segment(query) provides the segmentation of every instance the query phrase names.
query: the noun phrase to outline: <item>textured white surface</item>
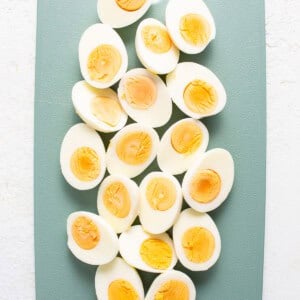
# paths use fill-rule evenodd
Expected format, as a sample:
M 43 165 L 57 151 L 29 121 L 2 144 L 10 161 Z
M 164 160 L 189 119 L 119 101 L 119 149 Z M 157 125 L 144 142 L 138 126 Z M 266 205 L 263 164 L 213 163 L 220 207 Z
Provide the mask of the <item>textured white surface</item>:
M 0 100 L 2 116 L 0 120 L 0 221 L 2 227 L 0 231 L 0 300 L 21 300 L 34 299 L 33 213 L 33 170 L 33 110 L 35 31 L 36 0 L 0 0 Z M 267 57 L 268 89 L 268 155 L 267 206 L 264 290 L 264 300 L 296 300 L 300 299 L 300 216 L 300 101 L 299 97 L 300 75 L 300 0 L 266 0 Z

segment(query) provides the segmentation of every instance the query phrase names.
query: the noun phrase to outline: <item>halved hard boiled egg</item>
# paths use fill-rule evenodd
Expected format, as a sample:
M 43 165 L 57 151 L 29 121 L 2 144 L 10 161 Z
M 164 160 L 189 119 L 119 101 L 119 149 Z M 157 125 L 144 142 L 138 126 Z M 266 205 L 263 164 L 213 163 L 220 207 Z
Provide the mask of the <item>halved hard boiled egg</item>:
M 175 45 L 182 51 L 189 54 L 194 54 L 202 52 L 213 39 L 215 39 L 216 31 L 215 23 L 210 11 L 206 5 L 202 0 L 190 0 L 186 1 L 178 0 L 169 0 L 166 10 L 166 24 Z
M 138 68 L 131 70 L 124 75 L 119 84 L 118 94 L 122 107 L 133 120 L 144 125 L 152 127 L 160 127 L 166 124 L 170 119 L 172 112 L 172 101 L 168 90 L 165 84 L 160 77 L 143 68 Z
M 144 230 L 153 234 L 159 234 L 164 232 L 171 228 L 179 214 L 182 206 L 182 196 L 181 187 L 177 179 L 171 175 L 161 172 L 151 172 L 142 181 L 140 185 L 140 193 L 141 197 L 140 202 L 140 209 L 139 218 Z
M 175 249 L 178 257 L 183 266 L 192 271 L 205 271 L 214 265 L 220 256 L 221 248 L 221 239 L 217 228 L 214 222 L 208 214 L 196 212 L 196 211 L 190 208 L 183 211 L 180 215 L 178 220 L 173 227 L 173 237 Z
M 111 86 L 117 82 L 126 72 L 128 64 L 128 58 L 127 51 L 123 42 L 117 32 L 112 29 L 109 25 L 97 23 L 91 26 L 84 32 L 80 40 L 79 47 L 79 59 L 81 72 L 84 79 L 93 87 L 103 89 Z
M 101 138 L 96 131 L 92 129 L 85 124 L 79 123 L 70 128 L 63 140 L 60 152 L 60 162 L 62 173 L 68 183 L 75 188 L 79 190 L 86 190 L 91 189 L 97 186 L 103 178 L 106 170 L 105 155 L 105 149 Z
M 165 133 L 161 139 L 157 156 L 157 161 L 159 166 L 162 171 L 175 175 L 181 174 L 191 167 L 200 154 L 205 153 L 209 140 L 209 134 L 205 125 L 199 121 L 191 118 L 187 118 L 179 121 L 172 125 Z
M 185 201 L 195 210 L 201 212 L 208 212 L 220 206 L 226 199 L 232 188 L 234 177 L 234 162 L 232 156 L 227 150 L 221 149 L 213 149 L 200 156 L 195 163 L 195 165 L 188 170 L 183 179 L 182 188 Z
M 156 74 L 166 74 L 174 70 L 178 62 L 179 58 L 179 51 L 175 45 L 174 45 L 172 40 L 165 25 L 159 21 L 153 18 L 149 18 L 142 21 L 139 25 L 136 34 L 135 42 L 136 52 L 142 64 L 148 69 L 152 72 Z
M 207 68 L 194 62 L 184 62 L 178 64 L 174 71 L 167 75 L 166 82 L 173 101 L 183 113 L 195 119 L 211 116 L 217 114 L 222 111 L 225 106 L 227 98 L 225 90 L 222 84 L 215 74 Z
M 67 220 L 67 224 L 68 246 L 71 252 L 80 260 L 85 263 L 93 265 L 103 265 L 113 260 L 116 256 L 118 252 L 118 239 L 116 234 L 111 227 L 107 224 L 103 218 L 95 214 L 82 211 L 71 213 Z
M 120 175 L 113 175 L 106 177 L 100 186 L 98 194 L 97 203 L 99 213 L 113 228 L 117 233 L 121 233 L 129 228 L 136 218 L 139 210 L 139 202 L 140 200 L 139 189 L 136 183 L 128 178 L 124 176 Z
M 138 269 L 148 272 L 157 273 L 161 273 L 167 270 L 173 269 L 177 261 L 177 259 L 171 238 L 165 233 L 158 235 L 152 235 L 144 231 L 141 225 L 131 226 L 129 230 L 122 233 L 119 238 L 120 250 L 121 255 L 128 264 Z

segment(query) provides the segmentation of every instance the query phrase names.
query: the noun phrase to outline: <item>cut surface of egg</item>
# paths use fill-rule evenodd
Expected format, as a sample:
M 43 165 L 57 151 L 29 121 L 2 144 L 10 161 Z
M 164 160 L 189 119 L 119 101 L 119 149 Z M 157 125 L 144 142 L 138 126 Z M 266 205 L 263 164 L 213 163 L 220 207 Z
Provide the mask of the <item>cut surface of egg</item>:
M 112 175 L 105 178 L 105 179 L 101 184 L 99 188 L 98 196 L 97 201 L 98 211 L 101 216 L 108 222 L 117 233 L 121 233 L 129 228 L 136 218 L 138 213 L 139 207 L 139 189 L 136 183 L 128 178 L 124 176 L 118 175 Z
M 156 74 L 166 74 L 174 70 L 178 62 L 179 58 L 179 51 L 173 42 L 167 30 L 166 26 L 159 21 L 153 18 L 149 18 L 142 21 L 139 25 L 136 34 L 135 42 L 136 52 L 142 64 L 148 69 L 152 72 Z
M 144 291 L 142 282 L 140 277 L 136 270 L 132 267 L 127 264 L 122 258 L 116 257 L 113 261 L 108 264 L 98 267 L 96 272 L 95 281 L 95 286 L 97 298 L 99 300 L 140 300 L 144 299 Z
M 70 214 L 67 220 L 67 229 L 68 241 L 67 243 L 70 250 L 78 259 L 85 263 L 93 265 L 100 265 L 105 264 L 113 260 L 116 256 L 118 252 L 118 239 L 116 234 L 110 226 L 105 221 L 102 217 L 92 213 L 81 211 Z
M 144 300 L 196 300 L 196 290 L 194 284 L 190 278 L 184 273 L 176 270 L 171 270 L 157 276 L 151 285 Z
M 207 68 L 194 62 L 184 62 L 178 64 L 174 71 L 167 75 L 166 82 L 173 101 L 181 111 L 191 118 L 198 119 L 214 115 L 222 111 L 226 104 L 227 98 L 225 90 L 222 84 L 215 74 Z
M 101 138 L 96 131 L 92 129 L 85 124 L 79 123 L 70 128 L 63 139 L 60 152 L 60 162 L 62 173 L 68 183 L 73 187 L 79 190 L 87 190 L 96 187 L 100 182 L 104 176 L 106 170 L 105 155 L 105 149 Z
M 158 165 L 162 171 L 175 175 L 181 174 L 191 167 L 200 155 L 205 152 L 209 141 L 209 134 L 205 125 L 200 121 L 190 118 L 186 118 L 175 123 L 167 130 L 161 139 L 158 151 L 157 158 Z
M 166 124 L 170 119 L 172 112 L 172 101 L 168 90 L 165 84 L 160 77 L 143 68 L 138 68 L 131 70 L 124 75 L 119 84 L 118 94 L 122 107 L 133 120 L 144 125 L 152 127 L 160 127 Z
M 181 187 L 177 179 L 171 175 L 161 172 L 151 172 L 142 181 L 140 185 L 140 193 L 141 197 L 140 202 L 140 209 L 139 218 L 144 230 L 153 234 L 159 234 L 164 232 L 171 228 L 179 214 L 182 206 L 182 196 Z
M 214 19 L 205 3 L 201 0 L 190 0 L 186 1 L 178 0 L 169 0 L 166 10 L 166 24 L 173 41 L 178 48 L 182 51 L 189 54 L 194 54 L 202 52 L 213 39 L 215 39 L 216 33 L 216 29 Z
M 155 130 L 151 128 L 140 124 L 134 123 L 125 127 L 121 130 L 112 138 L 108 147 L 106 159 L 108 172 L 112 175 L 124 175 L 130 178 L 132 178 L 143 172 L 152 162 L 155 159 L 159 142 L 159 137 Z
M 80 40 L 79 47 L 79 59 L 81 72 L 84 79 L 93 87 L 102 89 L 110 87 L 118 81 L 126 72 L 128 64 L 128 58 L 127 51 L 123 42 L 117 32 L 112 29 L 109 25 L 97 23 L 91 26 L 84 32 Z
M 174 250 L 173 243 L 169 235 L 165 233 L 157 235 L 152 235 L 144 231 L 141 225 L 131 226 L 129 230 L 122 233 L 119 238 L 120 252 L 121 255 L 128 264 L 138 269 L 148 272 L 157 273 L 161 273 L 167 270 L 173 269 L 177 261 L 177 258 Z
M 152 0 L 98 0 L 97 10 L 99 18 L 101 22 L 109 25 L 114 28 L 121 28 L 130 25 L 135 22 L 143 16 L 147 11 L 151 5 Z
M 182 264 L 184 266 L 188 269 L 194 271 L 205 271 L 214 265 L 220 256 L 221 248 L 221 239 L 217 228 L 214 222 L 208 214 L 196 212 L 196 211 L 190 208 L 182 212 L 179 217 L 173 228 L 173 235 L 174 245 L 178 258 Z
M 78 81 L 74 86 L 72 90 L 72 100 L 76 111 L 83 121 L 96 130 L 107 133 L 117 131 L 124 127 L 127 121 L 128 117 L 122 108 L 118 99 L 116 92 L 109 88 L 105 89 L 97 89 L 91 86 L 85 81 Z
M 184 198 L 189 206 L 200 212 L 208 212 L 220 206 L 226 199 L 232 188 L 234 177 L 234 163 L 231 154 L 226 150 L 217 148 L 209 151 L 200 156 L 194 166 L 188 170 L 183 179 L 182 187 Z

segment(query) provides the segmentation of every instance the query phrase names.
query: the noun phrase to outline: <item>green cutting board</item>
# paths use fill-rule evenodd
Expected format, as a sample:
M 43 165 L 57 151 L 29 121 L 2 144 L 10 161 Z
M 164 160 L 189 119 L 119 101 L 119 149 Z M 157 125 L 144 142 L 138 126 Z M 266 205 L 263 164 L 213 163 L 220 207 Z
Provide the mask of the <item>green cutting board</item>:
M 236 174 L 234 187 L 227 201 L 219 208 L 211 214 L 219 229 L 222 240 L 222 251 L 220 259 L 214 267 L 206 272 L 188 272 L 197 287 L 197 299 L 208 300 L 260 300 L 262 293 L 264 234 L 265 185 L 266 126 L 264 0 L 245 1 L 239 0 L 206 0 L 216 20 L 217 38 L 201 55 L 181 55 L 181 61 L 193 61 L 198 62 L 212 69 L 222 81 L 228 93 L 228 103 L 222 114 L 203 120 L 209 130 L 211 138 L 208 148 L 223 147 L 231 152 L 235 160 Z M 96 1 L 62 0 L 58 1 L 38 0 L 36 73 L 35 116 L 35 249 L 36 275 L 36 294 L 38 300 L 83 300 L 96 299 L 94 288 L 94 276 L 96 268 L 80 262 L 68 251 L 66 241 L 66 218 L 72 211 L 83 210 L 96 212 L 96 189 L 88 192 L 81 192 L 73 189 L 65 181 L 60 171 L 59 160 L 60 145 L 65 134 L 72 125 L 80 121 L 73 109 L 71 101 L 71 90 L 74 83 L 81 79 L 77 51 L 80 36 L 87 27 L 97 22 Z M 129 54 L 129 68 L 140 66 L 134 50 L 134 39 L 137 23 L 118 31 L 126 43 Z M 167 1 L 156 2 L 145 16 L 164 20 L 164 11 Z M 173 117 L 169 125 L 158 130 L 161 135 L 170 124 L 184 116 L 174 107 Z M 143 278 L 146 290 L 155 276 L 143 273 Z M 155 161 L 145 172 L 158 169 Z M 107 144 L 112 135 L 101 135 Z M 179 264 L 176 268 L 183 269 Z M 136 181 L 141 181 L 142 175 Z

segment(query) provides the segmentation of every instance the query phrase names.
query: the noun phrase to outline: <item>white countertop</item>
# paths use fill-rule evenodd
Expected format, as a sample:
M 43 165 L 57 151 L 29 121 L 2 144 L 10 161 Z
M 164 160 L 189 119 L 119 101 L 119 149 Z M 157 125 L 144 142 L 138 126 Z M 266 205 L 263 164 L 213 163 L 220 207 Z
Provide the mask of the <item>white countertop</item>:
M 0 99 L 2 116 L 0 120 L 0 242 L 0 300 L 21 300 L 34 299 L 33 211 L 33 112 L 35 49 L 36 0 L 0 0 Z M 264 299 L 269 300 L 300 300 L 300 153 L 300 23 L 300 0 L 266 0 L 267 61 L 268 85 L 268 143 L 267 160 L 268 164 L 265 254 Z

